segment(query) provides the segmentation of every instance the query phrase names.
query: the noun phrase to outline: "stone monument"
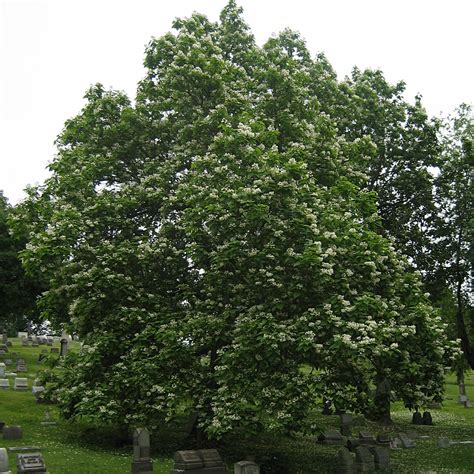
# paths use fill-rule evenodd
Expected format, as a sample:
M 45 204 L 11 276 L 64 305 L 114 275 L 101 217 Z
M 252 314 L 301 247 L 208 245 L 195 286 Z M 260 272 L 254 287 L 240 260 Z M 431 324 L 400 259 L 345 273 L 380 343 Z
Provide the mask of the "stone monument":
M 133 439 L 133 451 L 132 474 L 138 473 L 151 474 L 153 471 L 152 461 L 150 457 L 150 438 L 148 429 L 144 428 L 138 428 L 134 430 Z

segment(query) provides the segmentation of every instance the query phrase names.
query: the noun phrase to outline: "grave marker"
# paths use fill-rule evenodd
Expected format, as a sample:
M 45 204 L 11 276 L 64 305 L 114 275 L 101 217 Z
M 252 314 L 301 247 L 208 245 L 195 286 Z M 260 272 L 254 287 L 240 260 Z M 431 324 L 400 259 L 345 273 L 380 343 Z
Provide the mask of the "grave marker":
M 402 433 L 398 433 L 398 437 L 400 441 L 402 448 L 406 449 L 415 447 L 415 444 L 406 434 Z
M 22 431 L 21 426 L 4 426 L 2 431 L 3 437 L 3 439 L 8 440 L 21 439 L 23 434 Z
M 391 469 L 390 460 L 390 453 L 388 448 L 380 447 L 370 448 L 374 457 L 375 469 L 382 471 Z
M 30 453 L 26 454 L 17 454 L 17 474 L 38 473 L 46 473 L 46 467 L 43 459 L 41 453 Z
M 361 446 L 376 446 L 376 440 L 371 433 L 361 431 L 360 433 L 359 431 L 359 441 Z
M 413 414 L 412 419 L 412 424 L 419 425 L 423 425 L 423 418 L 421 413 L 417 411 L 416 410 Z
M 377 445 L 388 448 L 390 445 L 390 438 L 387 434 L 381 433 L 377 435 L 377 440 L 376 438 Z
M 356 458 L 356 462 L 357 472 L 370 472 L 375 470 L 375 466 L 374 459 L 371 453 L 365 446 L 360 446 L 355 449 Z
M 234 474 L 260 474 L 260 469 L 259 465 L 253 462 L 249 461 L 241 461 L 234 464 Z
M 342 435 L 347 437 L 351 436 L 351 427 L 353 420 L 353 418 L 351 414 L 344 413 L 340 415 L 341 427 L 340 431 Z
M 16 377 L 14 380 L 14 390 L 28 390 L 28 379 L 26 378 L 20 378 Z
M 191 471 L 195 474 L 226 474 L 226 467 L 217 450 L 213 449 L 204 449 L 206 450 L 188 451 L 179 451 L 174 454 L 174 458 L 175 464 L 173 469 L 170 474 L 180 474 L 184 471 Z
M 138 473 L 151 474 L 153 471 L 152 461 L 150 457 L 150 439 L 148 429 L 144 428 L 138 428 L 134 430 L 133 439 L 133 451 L 132 474 Z
M 347 440 L 347 438 L 343 436 L 340 432 L 334 430 L 330 430 L 324 432 L 319 435 L 318 440 L 321 444 L 330 445 L 340 445 L 342 446 L 346 444 Z
M 445 437 L 440 437 L 438 441 L 438 447 L 441 448 L 447 448 L 449 447 L 451 443 L 449 439 Z
M 68 340 L 66 339 L 61 339 L 60 344 L 61 344 L 60 351 L 60 357 L 65 357 L 67 353 L 68 349 Z
M 4 448 L 0 448 L 0 473 L 4 473 L 6 474 L 12 472 L 9 470 L 9 466 L 8 455 L 7 450 Z
M 430 412 L 426 411 L 423 414 L 423 424 L 426 425 L 433 425 L 432 417 Z
M 1 379 L 0 380 L 0 389 L 6 390 L 10 389 L 10 383 L 8 379 L 3 378 Z
M 356 472 L 355 467 L 353 456 L 347 448 L 343 447 L 338 452 L 336 456 L 336 463 L 335 461 L 336 468 L 336 472 L 342 474 L 353 474 Z

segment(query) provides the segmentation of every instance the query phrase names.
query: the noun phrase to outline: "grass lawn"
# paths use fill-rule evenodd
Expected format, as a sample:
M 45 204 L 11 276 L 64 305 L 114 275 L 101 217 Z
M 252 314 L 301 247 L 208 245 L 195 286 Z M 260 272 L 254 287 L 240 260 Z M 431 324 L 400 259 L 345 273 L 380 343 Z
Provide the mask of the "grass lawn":
M 20 425 L 23 430 L 23 440 L 6 440 L 0 439 L 0 447 L 6 448 L 16 446 L 35 446 L 40 447 L 48 471 L 52 474 L 72 473 L 76 474 L 97 473 L 118 474 L 129 473 L 131 469 L 132 449 L 93 449 L 90 444 L 82 443 L 75 437 L 70 424 L 58 420 L 57 412 L 54 405 L 37 404 L 31 390 L 21 392 L 12 390 L 0 390 L 0 420 L 7 425 Z M 38 361 L 38 356 L 42 348 L 50 348 L 44 345 L 37 347 L 22 347 L 18 339 L 11 339 L 14 347 L 9 348 L 9 353 L 3 359 L 11 358 L 11 352 L 17 352 L 27 363 L 27 373 L 18 373 L 18 377 L 27 377 L 31 388 L 37 371 L 43 367 Z M 154 458 L 154 472 L 162 474 L 169 474 L 173 463 L 170 459 L 165 459 Z M 58 422 L 58 426 L 41 426 L 47 408 L 50 412 L 53 419 Z M 9 452 L 10 469 L 16 474 L 16 453 Z M 15 366 L 7 366 L 7 371 L 14 370 Z M 13 386 L 13 378 L 9 376 L 11 388 Z M 55 343 L 54 347 L 59 347 L 59 343 Z
M 59 421 L 55 405 L 37 404 L 31 390 L 21 392 L 12 390 L 0 390 L 0 420 L 9 425 L 20 425 L 23 429 L 23 440 L 0 440 L 0 447 L 25 446 L 40 446 L 48 471 L 52 474 L 59 474 L 71 472 L 75 474 L 100 473 L 114 474 L 131 472 L 132 448 L 108 449 L 94 446 L 81 440 L 75 427 L 67 422 Z M 474 473 L 474 446 L 462 446 L 458 445 L 443 449 L 438 448 L 438 439 L 443 436 L 455 441 L 474 440 L 474 409 L 466 409 L 457 402 L 458 388 L 454 376 L 449 376 L 446 385 L 446 399 L 441 409 L 431 409 L 434 426 L 416 426 L 411 424 L 411 414 L 399 403 L 392 404 L 392 417 L 394 424 L 388 428 L 384 428 L 359 416 L 354 417 L 353 435 L 357 435 L 359 430 L 369 431 L 374 434 L 384 431 L 391 434 L 403 432 L 417 436 L 415 449 L 391 450 L 391 460 L 396 465 L 394 473 L 420 473 L 430 471 L 438 473 Z M 11 358 L 11 352 L 16 352 L 27 361 L 28 372 L 19 376 L 27 377 L 31 388 L 36 372 L 43 367 L 38 361 L 40 350 L 48 346 L 30 347 L 22 347 L 17 339 L 13 339 L 13 346 L 8 354 L 0 359 Z M 305 453 L 305 446 L 311 449 L 313 459 L 321 458 L 330 459 L 337 451 L 338 447 L 317 445 L 312 440 L 288 441 L 287 449 L 294 447 Z M 154 457 L 154 473 L 169 474 L 173 464 L 171 458 Z M 315 421 L 321 429 L 339 428 L 339 417 L 317 415 Z M 471 371 L 466 377 L 466 388 L 468 396 L 474 401 L 474 375 Z M 50 411 L 54 419 L 58 421 L 57 426 L 41 426 L 46 408 Z M 301 474 L 308 472 L 331 472 L 329 469 L 311 465 L 310 469 L 304 471 L 299 469 L 286 474 Z M 9 452 L 10 469 L 15 473 L 16 453 Z M 269 472 L 262 463 L 262 473 Z M 15 366 L 8 366 L 7 371 L 13 370 Z

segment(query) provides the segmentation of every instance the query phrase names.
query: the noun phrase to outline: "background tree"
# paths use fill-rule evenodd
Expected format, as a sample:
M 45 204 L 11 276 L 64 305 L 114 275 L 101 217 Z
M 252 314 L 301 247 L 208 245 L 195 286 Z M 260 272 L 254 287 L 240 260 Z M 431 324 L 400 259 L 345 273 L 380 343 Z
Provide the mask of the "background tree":
M 338 91 L 332 95 L 334 104 L 328 109 L 336 119 L 340 132 L 351 141 L 368 136 L 376 146 L 376 152 L 369 156 L 369 161 L 361 162 L 358 169 L 368 175 L 364 186 L 367 190 L 376 192 L 378 210 L 382 220 L 384 231 L 395 239 L 397 246 L 424 275 L 429 272 L 432 264 L 431 233 L 436 221 L 436 213 L 433 195 L 434 176 L 431 170 L 437 165 L 440 152 L 440 145 L 438 140 L 439 120 L 429 118 L 421 103 L 421 97 L 417 96 L 413 105 L 406 102 L 403 97 L 405 85 L 402 81 L 393 85 L 387 82 L 382 72 L 378 70 L 369 70 L 361 71 L 354 67 L 351 77 L 340 83 Z
M 18 253 L 25 247 L 26 238 L 14 238 L 10 233 L 9 217 L 12 211 L 7 199 L 0 190 L 0 315 L 0 328 L 5 330 L 12 335 L 16 335 L 17 331 L 25 330 L 28 325 L 39 323 L 39 313 L 36 308 L 36 298 L 41 290 L 41 286 L 37 280 L 25 276 Z
M 473 182 L 474 158 L 473 144 L 474 140 L 474 120 L 471 107 L 463 104 L 454 116 L 450 117 L 445 123 L 442 159 L 440 163 L 439 174 L 436 181 L 436 193 L 439 216 L 439 224 L 435 235 L 437 262 L 434 272 L 433 286 L 438 293 L 446 287 L 452 290 L 455 299 L 457 335 L 460 339 L 465 358 L 469 365 L 474 369 L 474 351 L 469 333 L 472 329 L 473 286 L 471 277 L 473 268 L 474 216 L 474 186 Z

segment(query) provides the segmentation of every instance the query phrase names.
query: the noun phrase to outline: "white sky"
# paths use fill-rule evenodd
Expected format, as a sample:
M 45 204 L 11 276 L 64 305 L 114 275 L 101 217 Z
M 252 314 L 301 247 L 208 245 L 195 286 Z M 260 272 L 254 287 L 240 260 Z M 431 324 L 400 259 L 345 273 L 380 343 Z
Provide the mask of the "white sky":
M 41 183 L 47 176 L 46 166 L 55 154 L 53 143 L 66 120 L 79 112 L 84 103 L 82 97 L 89 86 L 97 82 L 126 92 L 134 99 L 137 82 L 145 75 L 142 65 L 145 46 L 153 36 L 158 37 L 170 30 L 173 19 L 199 11 L 215 21 L 227 0 L 0 0 L 0 188 L 13 204 L 24 197 L 23 190 L 27 184 Z M 411 101 L 416 93 L 421 92 L 427 111 L 433 115 L 450 112 L 462 102 L 474 103 L 474 74 L 473 51 L 474 0 L 239 0 L 246 20 L 260 44 L 273 34 L 287 27 L 300 31 L 312 54 L 324 52 L 341 79 L 355 64 L 360 68 L 380 68 L 392 83 L 403 79 L 407 84 L 407 96 Z

